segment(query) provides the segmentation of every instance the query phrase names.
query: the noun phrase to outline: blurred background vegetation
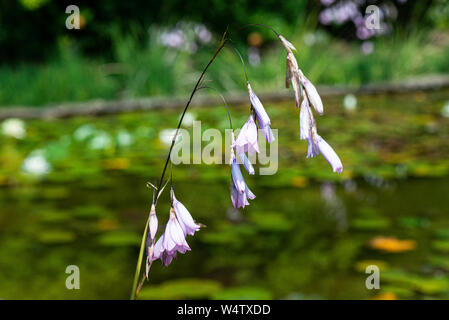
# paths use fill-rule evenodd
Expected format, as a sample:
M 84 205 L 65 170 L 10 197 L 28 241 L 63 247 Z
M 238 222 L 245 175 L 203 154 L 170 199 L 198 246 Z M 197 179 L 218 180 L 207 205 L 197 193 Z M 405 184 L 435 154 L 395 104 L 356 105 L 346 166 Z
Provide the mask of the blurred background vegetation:
M 259 89 L 276 89 L 281 84 L 285 55 L 271 31 L 258 27 L 238 28 L 249 23 L 264 23 L 275 27 L 278 32 L 284 34 L 298 46 L 300 63 L 309 78 L 316 83 L 357 85 L 370 82 L 397 79 L 424 73 L 449 72 L 448 2 L 443 0 L 425 1 L 309 1 L 304 0 L 266 1 L 256 4 L 249 0 L 241 0 L 228 4 L 221 0 L 195 2 L 187 4 L 181 1 L 77 1 L 81 13 L 80 30 L 67 30 L 65 26 L 67 1 L 37 0 L 1 1 L 0 8 L 0 105 L 41 105 L 66 101 L 83 101 L 96 98 L 115 99 L 143 96 L 183 96 L 189 91 L 221 35 L 227 28 L 235 44 L 242 52 L 248 63 L 250 77 Z M 215 86 L 224 90 L 241 90 L 243 78 L 240 63 L 233 50 L 226 50 L 209 74 Z M 365 29 L 361 20 L 367 6 L 373 2 L 381 8 L 382 31 L 372 34 Z M 222 71 L 224 65 L 231 66 L 226 73 Z
M 449 182 L 449 89 L 394 94 L 323 96 L 325 116 L 317 118 L 319 131 L 340 155 L 345 168 L 341 175 L 333 174 L 324 158 L 305 159 L 307 145 L 299 139 L 298 113 L 293 101 L 264 104 L 275 128 L 279 130 L 279 171 L 273 176 L 244 176 L 257 197 L 245 210 L 233 211 L 229 195 L 230 169 L 225 165 L 180 165 L 173 168 L 177 197 L 198 221 L 208 226 L 187 239 L 192 251 L 180 256 L 166 269 L 158 261 L 152 266 L 150 282 L 144 286 L 140 299 L 208 298 L 363 299 L 449 299 L 449 222 L 447 196 Z M 296 46 L 298 62 L 306 75 L 316 84 L 357 85 L 381 81 L 402 80 L 420 75 L 449 73 L 449 2 L 441 0 L 425 1 L 300 0 L 236 1 L 95 1 L 15 0 L 0 2 L 0 108 L 22 105 L 33 107 L 95 99 L 124 99 L 145 96 L 186 97 L 226 28 L 246 61 L 251 82 L 255 92 L 284 90 L 285 54 L 270 31 L 259 27 L 238 28 L 249 23 L 266 23 L 285 35 Z M 155 110 L 147 112 L 63 119 L 7 119 L 0 122 L 0 298 L 61 299 L 125 299 L 129 295 L 142 232 L 150 206 L 152 192 L 144 186 L 159 175 L 170 143 L 167 139 L 179 120 L 179 110 Z M 225 92 L 244 90 L 244 77 L 239 59 L 230 47 L 221 53 L 207 74 L 208 84 Z M 194 120 L 202 120 L 202 131 L 209 128 L 228 129 L 224 107 L 214 105 L 188 110 L 183 127 L 190 131 Z M 368 32 L 364 27 L 363 13 L 370 3 L 381 7 L 382 32 Z M 81 290 L 65 289 L 65 267 L 72 264 L 80 266 Z M 77 3 L 81 12 L 81 30 L 67 30 L 65 7 Z M 365 267 L 374 264 L 381 268 L 381 290 L 367 290 Z M 239 128 L 248 118 L 248 105 L 231 106 L 234 127 Z M 167 219 L 169 198 L 164 193 L 157 208 L 161 227 Z

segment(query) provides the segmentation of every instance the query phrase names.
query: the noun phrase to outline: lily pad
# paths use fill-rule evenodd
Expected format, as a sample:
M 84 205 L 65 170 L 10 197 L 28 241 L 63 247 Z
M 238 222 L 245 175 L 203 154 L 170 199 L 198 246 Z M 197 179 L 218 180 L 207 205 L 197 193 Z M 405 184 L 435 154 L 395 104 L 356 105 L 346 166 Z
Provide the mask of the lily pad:
M 39 241 L 43 243 L 50 244 L 57 244 L 68 243 L 74 241 L 76 237 L 75 234 L 69 231 L 59 230 L 45 230 L 47 231 L 43 231 L 37 236 Z
M 99 243 L 105 246 L 138 246 L 141 240 L 139 235 L 135 233 L 131 232 L 121 231 L 113 231 L 103 234 L 99 239 Z

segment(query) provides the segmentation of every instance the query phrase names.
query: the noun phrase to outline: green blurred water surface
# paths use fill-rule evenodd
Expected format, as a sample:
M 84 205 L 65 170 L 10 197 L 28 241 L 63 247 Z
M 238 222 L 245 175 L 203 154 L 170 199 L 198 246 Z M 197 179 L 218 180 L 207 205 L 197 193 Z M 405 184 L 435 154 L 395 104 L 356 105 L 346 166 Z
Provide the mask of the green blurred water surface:
M 140 299 L 201 298 L 219 299 L 236 298 L 286 298 L 290 299 L 329 298 L 449 298 L 449 208 L 447 198 L 449 187 L 449 120 L 442 111 L 449 98 L 448 91 L 402 95 L 360 96 L 355 111 L 345 110 L 341 97 L 325 98 L 325 115 L 317 119 L 319 133 L 339 152 L 345 167 L 343 175 L 336 176 L 322 157 L 306 159 L 306 143 L 299 140 L 298 113 L 293 103 L 265 104 L 274 128 L 279 129 L 279 170 L 274 176 L 244 176 L 257 198 L 246 208 L 237 212 L 232 209 L 229 194 L 230 169 L 225 165 L 181 165 L 174 168 L 175 193 L 198 221 L 208 226 L 187 239 L 192 251 L 180 256 L 166 269 L 157 261 L 151 268 L 150 279 L 141 292 Z M 0 135 L 0 297 L 6 299 L 127 299 L 130 292 L 141 236 L 151 203 L 151 190 L 144 185 L 160 175 L 167 147 L 159 136 L 161 130 L 175 127 L 179 111 L 161 110 L 149 113 L 116 115 L 100 118 L 78 118 L 62 120 L 31 120 L 26 122 L 26 137 L 20 140 Z M 228 125 L 224 107 L 191 109 L 191 116 L 202 121 L 202 128 L 226 129 Z M 49 173 L 38 177 L 24 171 L 24 160 L 36 153 L 44 156 L 50 165 Z M 81 290 L 67 290 L 65 285 L 67 265 L 76 265 L 80 268 Z M 374 264 L 380 268 L 380 290 L 367 290 L 365 267 Z M 248 106 L 236 106 L 231 109 L 234 127 L 242 126 L 248 115 Z M 157 208 L 160 226 L 164 225 L 168 217 L 168 195 L 165 191 Z

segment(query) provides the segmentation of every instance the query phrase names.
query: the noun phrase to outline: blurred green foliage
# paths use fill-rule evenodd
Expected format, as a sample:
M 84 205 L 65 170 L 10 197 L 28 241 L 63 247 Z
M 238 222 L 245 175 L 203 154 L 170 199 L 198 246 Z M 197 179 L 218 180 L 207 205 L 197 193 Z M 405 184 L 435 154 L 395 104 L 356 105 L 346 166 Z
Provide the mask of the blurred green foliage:
M 60 55 L 45 65 L 24 64 L 14 67 L 0 66 L 0 106 L 21 105 L 44 105 L 72 101 L 85 101 L 93 99 L 122 99 L 146 96 L 186 96 L 194 85 L 201 70 L 209 59 L 214 49 L 214 43 L 202 45 L 194 55 L 186 51 L 164 47 L 156 42 L 150 43 L 144 48 L 137 44 L 137 40 L 134 36 L 117 33 L 114 42 L 114 54 L 117 58 L 111 61 L 98 59 L 94 60 L 82 56 L 69 39 L 59 42 Z M 397 35 L 392 38 L 382 38 L 374 41 L 374 52 L 368 56 L 362 53 L 358 44 L 333 40 L 324 34 L 302 31 L 289 38 L 299 49 L 297 56 L 301 68 L 313 83 L 356 85 L 372 82 L 400 79 L 421 74 L 449 72 L 449 41 L 436 43 L 431 36 L 419 33 Z M 277 42 L 275 46 L 261 53 L 261 60 L 259 64 L 249 64 L 246 45 L 237 45 L 245 59 L 250 80 L 256 90 L 278 90 L 283 87 L 285 70 L 285 53 Z M 238 91 L 244 87 L 244 76 L 241 63 L 230 46 L 222 52 L 208 71 L 207 76 L 211 86 L 223 91 Z M 312 45 L 305 45 L 304 38 L 313 36 L 318 40 Z
M 68 16 L 65 12 L 67 6 L 74 4 L 70 1 L 42 0 L 14 0 L 0 2 L 0 58 L 1 64 L 20 63 L 24 61 L 41 61 L 52 56 L 56 52 L 58 40 L 63 37 L 70 37 L 84 54 L 99 55 L 110 59 L 114 44 L 112 37 L 115 29 L 125 33 L 133 32 L 138 39 L 140 43 L 145 43 L 148 35 L 148 27 L 154 24 L 173 25 L 182 20 L 202 22 L 219 34 L 223 33 L 228 26 L 236 28 L 249 23 L 264 23 L 276 25 L 279 30 L 289 29 L 291 24 L 302 18 L 307 4 L 306 0 L 285 1 L 269 0 L 262 2 L 256 2 L 249 0 L 241 0 L 230 3 L 221 0 L 205 1 L 192 1 L 188 3 L 179 0 L 151 1 L 140 0 L 136 1 L 112 1 L 106 0 L 96 1 L 80 0 L 75 3 L 80 9 L 82 20 L 82 28 L 78 31 L 68 31 L 65 27 L 65 21 Z M 242 30 L 243 39 L 247 32 Z
M 266 0 L 262 2 L 243 0 L 228 2 L 221 0 L 184 2 L 179 0 L 153 1 L 140 0 L 131 2 L 102 0 L 98 1 L 79 0 L 76 4 L 80 9 L 82 20 L 82 30 L 69 32 L 65 28 L 65 21 L 68 16 L 65 12 L 66 7 L 74 3 L 67 0 L 60 1 L 52 0 L 12 0 L 0 2 L 0 60 L 2 64 L 19 63 L 25 61 L 41 61 L 52 56 L 61 37 L 70 37 L 75 41 L 83 53 L 98 55 L 109 58 L 113 47 L 112 30 L 117 29 L 125 33 L 134 32 L 141 44 L 145 42 L 148 27 L 155 24 L 164 25 L 173 25 L 183 20 L 201 22 L 220 35 L 229 25 L 231 31 L 249 23 L 262 23 L 274 26 L 279 32 L 290 33 L 305 21 L 316 24 L 318 13 L 323 7 L 318 1 L 296 0 Z M 402 3 L 397 11 L 398 19 L 397 27 L 407 30 L 411 28 L 419 29 L 446 25 L 448 5 L 444 0 L 433 1 L 419 0 Z M 339 27 L 333 26 L 331 30 L 339 30 L 333 35 L 348 37 L 349 33 L 345 32 L 346 26 Z M 234 36 L 235 40 L 244 40 L 250 31 L 243 30 Z M 380 0 L 373 3 L 377 5 L 388 5 L 391 1 Z M 262 33 L 269 33 L 264 29 Z
M 184 96 L 191 90 L 199 73 L 209 59 L 219 38 L 227 27 L 234 44 L 241 52 L 247 65 L 251 82 L 260 90 L 267 89 L 276 90 L 284 83 L 285 53 L 270 30 L 259 27 L 237 28 L 248 23 L 266 23 L 286 35 L 298 48 L 297 56 L 300 66 L 311 81 L 316 83 L 360 85 L 364 83 L 397 79 L 417 74 L 449 72 L 449 40 L 446 32 L 448 3 L 434 0 L 427 6 L 421 1 L 410 1 L 401 5 L 397 24 L 391 34 L 372 40 L 373 50 L 372 54 L 362 54 L 359 41 L 347 41 L 349 32 L 345 26 L 319 27 L 317 19 L 320 8 L 319 2 L 305 1 L 266 1 L 256 4 L 249 0 L 227 3 L 221 0 L 192 2 L 187 5 L 176 0 L 164 1 L 136 1 L 131 3 L 120 1 L 81 1 L 77 3 L 81 11 L 81 30 L 66 30 L 65 25 L 67 1 L 41 0 L 15 0 L 0 2 L 0 106 L 21 105 L 42 105 L 94 99 L 116 99 L 146 96 Z M 233 50 L 226 49 L 206 75 L 217 89 L 229 91 L 241 90 L 244 83 L 241 65 Z M 161 43 L 164 32 L 175 26 L 186 35 L 185 44 L 191 49 L 170 47 Z M 197 27 L 199 22 L 213 33 L 211 40 L 204 43 L 186 38 Z M 261 61 L 256 63 L 250 61 L 255 49 Z M 441 28 L 433 33 L 431 28 Z

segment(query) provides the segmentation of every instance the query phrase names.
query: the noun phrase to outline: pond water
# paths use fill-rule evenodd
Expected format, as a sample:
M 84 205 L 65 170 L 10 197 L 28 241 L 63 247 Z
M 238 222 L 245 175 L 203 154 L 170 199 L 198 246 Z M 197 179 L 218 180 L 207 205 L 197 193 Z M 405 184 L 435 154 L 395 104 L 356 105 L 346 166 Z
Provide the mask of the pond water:
M 401 181 L 376 180 L 313 184 L 303 188 L 278 188 L 254 187 L 257 198 L 246 211 L 234 212 L 229 205 L 226 186 L 215 184 L 199 184 L 179 183 L 176 188 L 179 199 L 187 205 L 196 219 L 208 226 L 187 240 L 193 250 L 178 258 L 168 269 L 155 262 L 151 271 L 151 280 L 142 293 L 143 298 L 221 298 L 234 297 L 257 298 L 365 298 L 387 293 L 402 298 L 449 298 L 449 219 L 447 202 L 448 178 L 440 179 L 413 179 Z M 126 298 L 130 290 L 144 213 L 147 209 L 148 192 L 134 188 L 140 180 L 118 176 L 108 188 L 98 188 L 75 184 L 62 187 L 49 184 L 18 191 L 3 190 L 1 225 L 2 230 L 1 293 L 3 298 Z M 81 290 L 65 289 L 66 265 L 76 265 L 80 268 Z M 380 267 L 380 290 L 368 290 L 365 286 L 367 264 Z M 161 205 L 159 216 L 162 223 L 168 207 Z
M 407 298 L 449 298 L 449 209 L 447 197 L 449 189 L 449 120 L 441 112 L 449 96 L 445 90 L 430 94 L 418 93 L 414 95 L 359 97 L 356 111 L 344 111 L 340 98 L 327 99 L 328 113 L 318 120 L 318 129 L 340 154 L 345 167 L 343 175 L 334 175 L 323 158 L 305 159 L 306 144 L 298 139 L 297 112 L 291 104 L 268 105 L 267 110 L 279 130 L 279 169 L 276 175 L 245 177 L 257 197 L 250 206 L 238 212 L 232 209 L 229 194 L 229 169 L 224 165 L 181 165 L 174 170 L 176 195 L 198 221 L 208 226 L 187 239 L 192 251 L 180 256 L 167 268 L 156 262 L 140 295 L 140 299 L 201 298 L 219 299 L 236 298 L 326 299 Z M 127 299 L 130 293 L 140 240 L 151 202 L 151 190 L 145 187 L 146 182 L 159 176 L 167 146 L 159 139 L 158 131 L 176 125 L 176 111 L 159 111 L 148 113 L 49 121 L 26 121 L 26 138 L 14 139 L 0 136 L 0 299 Z M 207 108 L 194 111 L 194 116 L 205 121 L 210 127 L 227 128 L 223 108 Z M 37 152 L 49 163 L 46 172 L 37 176 L 24 171 L 24 162 Z M 66 268 L 75 264 L 80 270 L 80 290 L 66 290 Z M 380 268 L 380 289 L 368 290 L 365 285 L 369 264 Z M 160 226 L 165 224 L 168 214 L 168 195 L 165 191 L 157 208 Z M 241 126 L 247 118 L 247 107 L 237 107 L 232 111 L 235 126 Z

